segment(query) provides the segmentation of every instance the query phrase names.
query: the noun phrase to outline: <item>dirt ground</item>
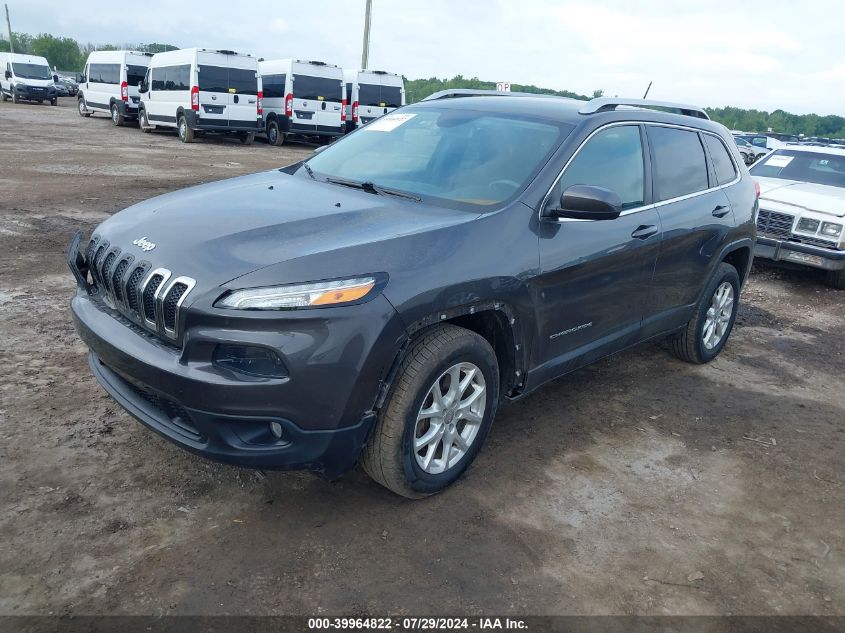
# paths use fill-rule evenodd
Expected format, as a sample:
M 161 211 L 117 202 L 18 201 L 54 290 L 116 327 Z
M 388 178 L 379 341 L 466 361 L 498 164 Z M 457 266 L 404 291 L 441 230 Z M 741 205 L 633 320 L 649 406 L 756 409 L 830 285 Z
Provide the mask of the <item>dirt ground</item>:
M 0 614 L 590 614 L 845 614 L 845 292 L 827 289 L 818 274 L 757 267 L 745 291 L 737 326 L 724 353 L 710 366 L 696 367 L 674 360 L 661 345 L 644 346 L 563 378 L 524 400 L 501 408 L 487 445 L 466 477 L 442 495 L 418 503 L 400 499 L 355 471 L 330 484 L 308 473 L 261 473 L 214 464 L 182 451 L 144 428 L 110 400 L 92 378 L 67 310 L 75 286 L 62 255 L 74 230 L 90 232 L 100 220 L 138 200 L 197 183 L 280 166 L 308 155 L 309 145 L 243 146 L 236 141 L 204 140 L 182 146 L 173 133 L 142 134 L 134 127 L 115 129 L 106 117 L 79 118 L 70 98 L 57 107 L 0 103 L 0 531 Z

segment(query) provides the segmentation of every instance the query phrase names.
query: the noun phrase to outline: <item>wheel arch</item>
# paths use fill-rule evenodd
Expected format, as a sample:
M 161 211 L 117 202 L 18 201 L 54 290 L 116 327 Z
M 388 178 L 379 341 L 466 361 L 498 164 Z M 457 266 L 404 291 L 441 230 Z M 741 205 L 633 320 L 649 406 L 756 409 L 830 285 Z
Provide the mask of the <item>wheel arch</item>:
M 721 253 L 718 261 L 727 263 L 733 266 L 739 274 L 741 287 L 744 285 L 748 277 L 753 259 L 753 242 L 749 239 L 732 243 L 725 247 Z

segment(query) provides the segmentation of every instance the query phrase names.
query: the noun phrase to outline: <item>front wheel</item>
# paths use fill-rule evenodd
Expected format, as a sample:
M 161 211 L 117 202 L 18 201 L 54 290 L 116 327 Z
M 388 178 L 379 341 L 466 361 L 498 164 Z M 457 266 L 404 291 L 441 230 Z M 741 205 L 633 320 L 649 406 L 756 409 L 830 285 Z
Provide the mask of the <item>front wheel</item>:
M 834 288 L 841 290 L 845 290 L 845 270 L 841 270 L 837 271 L 828 271 L 826 279 L 827 283 Z
M 81 117 L 90 117 L 91 113 L 88 111 L 83 98 L 78 98 L 78 111 Z
M 194 136 L 194 131 L 188 126 L 187 121 L 184 115 L 180 115 L 178 122 L 178 135 L 181 142 L 185 143 L 189 143 L 193 142 Z
M 57 106 L 58 104 L 58 98 L 55 98 L 51 100 L 51 105 L 53 106 Z
M 740 285 L 739 275 L 733 266 L 723 262 L 719 266 L 707 286 L 693 316 L 683 330 L 670 338 L 671 350 L 675 356 L 690 363 L 701 364 L 712 361 L 723 349 L 732 330 L 737 314 Z
M 421 498 L 441 491 L 458 479 L 476 457 L 487 435 L 496 412 L 499 394 L 499 371 L 495 353 L 487 340 L 472 331 L 452 325 L 443 325 L 432 329 L 413 343 L 402 361 L 389 395 L 362 456 L 362 467 L 374 480 L 396 493 L 409 498 Z
M 151 128 L 145 109 L 139 109 L 138 119 L 139 129 L 144 133 L 150 133 L 152 128 Z

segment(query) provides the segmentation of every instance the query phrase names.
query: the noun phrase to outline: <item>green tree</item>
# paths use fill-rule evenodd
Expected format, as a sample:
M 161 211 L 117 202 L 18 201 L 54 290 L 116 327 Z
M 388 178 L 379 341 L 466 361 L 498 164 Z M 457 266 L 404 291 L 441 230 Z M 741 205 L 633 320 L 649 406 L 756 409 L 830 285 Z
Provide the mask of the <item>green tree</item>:
M 31 53 L 31 48 L 33 39 L 31 35 L 25 33 L 13 32 L 12 35 L 14 45 L 15 53 L 20 54 L 26 54 Z M 9 41 L 3 37 L 0 41 L 0 52 L 10 52 Z
M 67 37 L 59 38 L 43 32 L 33 39 L 30 52 L 34 55 L 42 56 L 46 58 L 51 68 L 57 68 L 63 70 L 80 70 L 84 63 L 79 46 L 75 39 Z

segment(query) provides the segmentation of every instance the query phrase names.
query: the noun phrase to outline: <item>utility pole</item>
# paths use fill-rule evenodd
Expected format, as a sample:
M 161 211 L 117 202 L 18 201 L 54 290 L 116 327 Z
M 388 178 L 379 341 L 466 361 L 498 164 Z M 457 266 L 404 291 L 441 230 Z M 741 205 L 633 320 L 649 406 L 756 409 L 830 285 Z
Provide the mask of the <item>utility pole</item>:
M 368 67 L 370 31 L 371 18 L 372 0 L 366 0 L 365 18 L 364 27 L 363 43 L 362 56 L 361 69 L 365 71 Z
M 643 99 L 646 99 L 647 97 L 653 82 L 651 81 L 650 81 L 646 90 L 644 94 Z
M 12 32 L 10 22 L 8 4 L 5 4 L 5 9 L 7 26 L 9 38 L 10 52 L 14 54 L 14 48 L 12 36 Z

